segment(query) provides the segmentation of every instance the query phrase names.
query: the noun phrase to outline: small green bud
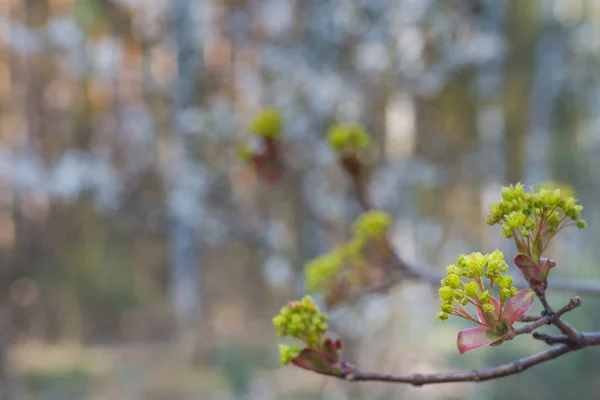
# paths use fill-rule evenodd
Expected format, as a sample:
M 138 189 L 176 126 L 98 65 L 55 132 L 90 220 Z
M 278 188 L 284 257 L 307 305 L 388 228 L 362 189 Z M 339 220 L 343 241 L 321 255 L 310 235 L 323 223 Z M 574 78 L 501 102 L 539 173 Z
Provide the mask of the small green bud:
M 479 294 L 479 299 L 481 302 L 482 303 L 489 303 L 491 298 L 489 291 L 485 291 Z
M 524 227 L 529 230 L 533 230 L 535 228 L 535 224 L 536 224 L 535 220 L 531 218 L 528 218 L 525 220 Z
M 483 268 L 487 263 L 487 258 L 488 257 L 484 256 L 481 252 L 471 253 L 472 260 L 471 260 L 473 268 L 474 267 L 479 267 Z
M 439 289 L 439 293 L 440 297 L 443 301 L 448 301 L 453 299 L 454 293 L 453 289 L 448 286 L 446 286 Z
M 488 262 L 488 265 L 497 265 L 503 262 L 504 262 L 504 255 L 501 250 L 495 249 L 492 253 L 488 254 L 487 258 Z
M 460 304 L 464 306 L 468 304 L 469 302 L 467 298 L 465 297 L 463 297 L 460 301 L 459 300 Z
M 468 257 L 466 254 L 462 254 L 457 260 L 457 262 L 458 266 L 462 269 L 467 269 Z
M 453 309 L 453 307 L 451 303 L 443 303 L 440 308 L 441 311 L 447 314 L 448 314 L 452 313 Z
M 587 222 L 584 220 L 582 219 L 577 221 L 577 227 L 580 229 L 585 229 L 587 226 Z
M 501 191 L 503 200 L 508 201 L 510 201 L 514 199 L 514 189 L 511 184 L 511 186 L 505 187 L 501 187 Z
M 462 269 L 455 265 L 448 265 L 446 268 L 446 272 L 448 276 L 451 274 L 457 275 L 460 276 L 462 271 L 460 270 Z
M 274 317 L 272 321 L 274 326 L 278 328 L 281 327 L 285 324 L 286 320 L 286 318 L 282 315 L 278 315 Z
M 284 316 L 288 316 L 292 313 L 291 309 L 287 306 L 281 307 L 280 314 Z
M 484 269 L 482 266 L 476 265 L 471 271 L 473 277 L 481 277 L 484 273 Z
M 385 233 L 391 225 L 392 219 L 391 215 L 385 212 L 378 210 L 371 210 L 362 214 L 354 223 L 352 228 L 356 236 L 363 239 L 379 236 Z
M 441 311 L 437 314 L 437 318 L 441 321 L 444 321 L 448 319 L 448 314 Z
M 454 289 L 454 298 L 458 300 L 462 300 L 464 297 L 464 291 L 460 289 L 456 289 L 455 291 Z
M 478 284 L 475 282 L 470 282 L 465 285 L 465 290 L 464 288 L 465 295 L 471 297 L 475 297 L 477 294 L 479 290 Z
M 514 233 L 511 227 L 506 223 L 504 223 L 501 228 L 501 232 L 504 237 L 508 238 L 512 238 L 514 234 Z
M 495 283 L 502 289 L 509 289 L 512 285 L 513 280 L 511 276 L 509 275 L 505 275 L 498 277 L 495 281 Z
M 494 311 L 494 306 L 492 304 L 488 303 L 482 305 L 482 311 L 486 313 L 493 313 Z
M 486 219 L 486 223 L 489 225 L 495 225 L 496 223 L 500 222 L 501 218 L 501 216 L 492 214 L 489 214 Z
M 525 224 L 526 217 L 524 213 L 520 211 L 515 211 L 507 216 L 506 220 L 506 224 L 511 228 L 513 229 L 517 229 L 521 227 Z
M 335 125 L 330 128 L 328 133 L 327 140 L 330 146 L 337 152 L 345 150 L 357 150 L 368 147 L 371 142 L 371 138 L 365 130 L 363 126 L 359 124 L 341 124 L 339 125 Z
M 278 110 L 274 108 L 266 108 L 258 113 L 254 119 L 250 123 L 248 127 L 249 131 L 257 135 L 276 139 L 280 136 L 283 128 L 283 120 Z
M 286 365 L 290 363 L 292 359 L 293 359 L 300 353 L 300 349 L 298 345 L 293 345 L 291 346 L 283 344 L 279 344 L 280 362 L 282 365 Z
M 504 288 L 502 289 L 501 290 L 501 294 L 502 298 L 506 299 L 510 298 L 512 293 L 510 289 Z
M 448 283 L 449 287 L 455 289 L 461 286 L 462 282 L 459 276 L 454 274 L 450 274 L 448 277 Z

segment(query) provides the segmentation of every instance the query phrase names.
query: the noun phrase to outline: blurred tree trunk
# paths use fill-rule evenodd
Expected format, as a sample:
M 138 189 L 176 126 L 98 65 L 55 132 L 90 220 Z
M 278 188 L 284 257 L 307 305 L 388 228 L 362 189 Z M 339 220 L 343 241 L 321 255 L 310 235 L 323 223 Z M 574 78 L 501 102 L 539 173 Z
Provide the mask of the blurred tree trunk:
M 523 179 L 527 153 L 527 137 L 529 129 L 531 89 L 535 73 L 536 47 L 540 34 L 539 5 L 537 1 L 510 0 L 508 4 L 504 31 L 508 42 L 508 55 L 504 64 L 504 75 L 502 99 L 504 121 L 507 143 L 506 161 L 507 165 L 507 177 L 508 182 L 514 183 Z
M 9 346 L 9 326 L 6 311 L 3 307 L 0 311 L 0 400 L 8 400 L 17 399 L 14 393 L 13 382 L 10 376 L 7 350 Z
M 444 243 L 457 231 L 457 236 L 463 236 L 474 244 L 481 238 L 478 228 L 481 214 L 479 197 L 480 177 L 476 175 L 472 183 L 465 180 L 460 166 L 466 155 L 478 149 L 478 130 L 477 126 L 478 110 L 476 93 L 473 89 L 477 70 L 472 67 L 466 67 L 450 78 L 440 91 L 431 97 L 416 100 L 416 130 L 417 138 L 415 151 L 417 156 L 428 161 L 445 175 L 442 186 L 431 187 L 421 186 L 416 189 L 416 203 L 420 206 L 419 217 L 435 218 L 443 229 L 439 244 Z M 437 243 L 428 243 L 433 250 L 431 262 L 437 263 Z M 457 187 L 457 182 L 468 182 L 468 186 Z M 421 252 L 427 257 L 427 245 Z
M 202 266 L 199 260 L 199 247 L 195 229 L 200 221 L 190 221 L 186 215 L 185 204 L 197 204 L 200 199 L 194 197 L 197 193 L 186 182 L 191 176 L 181 176 L 192 171 L 198 161 L 192 157 L 190 138 L 182 121 L 185 113 L 198 106 L 198 82 L 202 67 L 201 50 L 193 37 L 198 28 L 193 18 L 193 0 L 175 0 L 173 5 L 172 26 L 176 51 L 177 73 L 173 91 L 174 108 L 172 118 L 174 134 L 173 142 L 174 154 L 168 167 L 166 187 L 170 190 L 168 202 L 168 213 L 170 224 L 168 231 L 169 253 L 169 266 L 171 273 L 171 293 L 179 334 L 188 337 L 197 328 L 202 308 Z

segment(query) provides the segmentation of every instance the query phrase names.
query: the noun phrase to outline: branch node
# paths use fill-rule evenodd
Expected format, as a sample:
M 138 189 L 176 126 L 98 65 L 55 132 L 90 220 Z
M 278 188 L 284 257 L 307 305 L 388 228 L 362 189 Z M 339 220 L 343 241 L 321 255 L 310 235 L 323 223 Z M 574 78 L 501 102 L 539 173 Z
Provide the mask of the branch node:
M 546 324 L 551 326 L 556 317 L 556 312 L 555 312 L 551 309 L 546 309 L 541 312 L 542 317 L 548 317 L 548 321 Z
M 515 370 L 519 373 L 523 371 L 525 369 L 522 363 L 518 360 L 514 362 L 515 366 Z
M 419 374 L 414 374 L 413 377 L 412 385 L 416 387 L 420 387 L 424 385 L 425 379 L 425 377 L 421 374 L 417 373 Z

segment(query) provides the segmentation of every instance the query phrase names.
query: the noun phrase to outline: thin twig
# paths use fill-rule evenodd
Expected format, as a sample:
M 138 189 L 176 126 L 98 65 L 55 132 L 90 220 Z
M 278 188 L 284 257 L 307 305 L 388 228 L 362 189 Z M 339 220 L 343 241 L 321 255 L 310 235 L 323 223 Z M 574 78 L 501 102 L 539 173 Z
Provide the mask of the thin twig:
M 554 325 L 566 336 L 567 336 L 572 343 L 577 343 L 580 339 L 580 333 L 568 323 L 560 319 L 562 314 L 555 313 L 552 308 L 546 300 L 545 293 L 537 293 L 537 295 L 544 308 L 544 314 L 550 319 L 549 323 Z M 581 303 L 581 298 L 576 297 L 571 300 L 567 306 L 563 307 L 563 309 L 570 307 L 570 309 L 578 307 Z
M 553 323 L 560 321 L 560 317 L 565 313 L 571 311 L 577 307 L 581 306 L 582 302 L 580 297 L 573 297 L 569 302 L 569 303 L 551 315 L 544 315 L 539 317 L 531 323 L 515 330 L 515 335 L 526 334 L 533 332 L 536 329 L 546 324 Z
M 524 315 L 520 317 L 519 317 L 518 321 L 521 322 L 533 322 L 538 320 L 543 317 L 541 316 L 534 316 L 528 315 Z
M 531 333 L 536 329 L 544 325 L 549 323 L 552 319 L 548 316 L 544 316 L 533 322 L 520 328 L 515 329 L 515 335 L 527 334 Z
M 550 335 L 542 333 L 536 332 L 535 331 L 532 335 L 533 338 L 539 340 L 543 341 L 547 344 L 549 345 L 562 344 L 567 344 L 571 342 L 569 338 L 567 336 L 563 335 Z

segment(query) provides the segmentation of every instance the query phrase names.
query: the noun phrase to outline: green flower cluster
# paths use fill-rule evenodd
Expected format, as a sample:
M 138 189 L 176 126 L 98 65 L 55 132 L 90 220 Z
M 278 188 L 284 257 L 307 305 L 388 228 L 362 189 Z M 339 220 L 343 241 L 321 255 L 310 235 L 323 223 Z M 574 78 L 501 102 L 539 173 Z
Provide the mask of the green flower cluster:
M 502 223 L 502 232 L 508 239 L 518 234 L 522 237 L 534 237 L 534 229 L 546 228 L 549 233 L 555 233 L 567 226 L 569 221 L 574 221 L 579 228 L 584 228 L 588 225 L 580 216 L 584 206 L 577 204 L 574 196 L 567 196 L 559 189 L 547 189 L 543 188 L 536 192 L 525 192 L 523 185 L 519 183 L 515 186 L 502 187 L 502 200 L 490 206 L 490 213 L 487 218 L 487 223 L 491 225 Z
M 390 226 L 392 221 L 391 215 L 385 212 L 378 210 L 372 210 L 364 212 L 352 225 L 354 236 L 362 240 L 377 237 L 384 235 Z
M 273 318 L 273 324 L 277 330 L 278 336 L 289 336 L 300 340 L 306 344 L 309 348 L 316 349 L 320 349 L 328 329 L 327 318 L 327 313 L 321 313 L 311 296 L 306 295 L 299 301 L 293 301 L 281 308 L 280 313 Z M 300 346 L 296 345 L 291 346 L 283 344 L 279 346 L 281 364 L 288 364 L 291 360 L 297 356 L 300 351 Z
M 305 266 L 305 277 L 307 289 L 313 291 L 322 289 L 324 285 L 337 275 L 341 269 L 347 257 L 346 251 L 343 246 L 340 246 L 327 253 L 317 257 L 309 262 Z
M 275 140 L 281 136 L 283 128 L 283 120 L 279 111 L 274 108 L 265 108 L 255 116 L 255 117 L 250 123 L 248 127 L 249 131 L 259 136 L 267 137 Z
M 371 210 L 363 213 L 353 224 L 352 229 L 354 236 L 346 242 L 334 248 L 328 253 L 322 255 L 312 260 L 305 265 L 305 276 L 307 288 L 309 291 L 321 290 L 334 278 L 339 276 L 345 265 L 351 266 L 364 265 L 363 255 L 364 249 L 369 240 L 383 237 L 391 224 L 393 218 L 388 214 L 379 210 Z
M 441 280 L 441 286 L 439 290 L 439 295 L 442 302 L 438 316 L 441 321 L 448 319 L 448 315 L 454 315 L 471 320 L 475 320 L 463 309 L 467 304 L 471 303 L 485 313 L 494 313 L 493 296 L 493 290 L 494 284 L 498 287 L 501 299 L 500 308 L 509 299 L 517 294 L 518 290 L 512 285 L 513 281 L 511 275 L 503 275 L 509 268 L 500 249 L 489 254 L 475 253 L 461 255 L 457 260 L 457 265 L 449 265 L 446 269 L 447 277 Z M 489 285 L 485 285 L 483 277 L 489 279 Z
M 507 238 L 514 238 L 519 251 L 529 255 L 537 262 L 553 237 L 560 231 L 566 227 L 575 226 L 579 228 L 585 228 L 587 224 L 585 220 L 581 219 L 582 205 L 576 204 L 576 200 L 570 193 L 565 194 L 560 188 L 549 188 L 543 187 L 536 191 L 525 191 L 523 184 L 519 183 L 515 186 L 502 187 L 502 200 L 490 206 L 490 212 L 486 220 L 489 225 L 501 224 L 502 234 Z
M 283 344 L 279 344 L 278 349 L 279 347 L 280 359 L 280 364 L 285 365 L 289 364 L 293 359 L 297 357 L 301 350 L 300 346 L 296 344 L 290 345 Z
M 340 124 L 333 126 L 329 129 L 327 139 L 330 146 L 337 152 L 341 152 L 346 150 L 355 151 L 368 147 L 371 143 L 371 138 L 362 125 L 358 124 Z

